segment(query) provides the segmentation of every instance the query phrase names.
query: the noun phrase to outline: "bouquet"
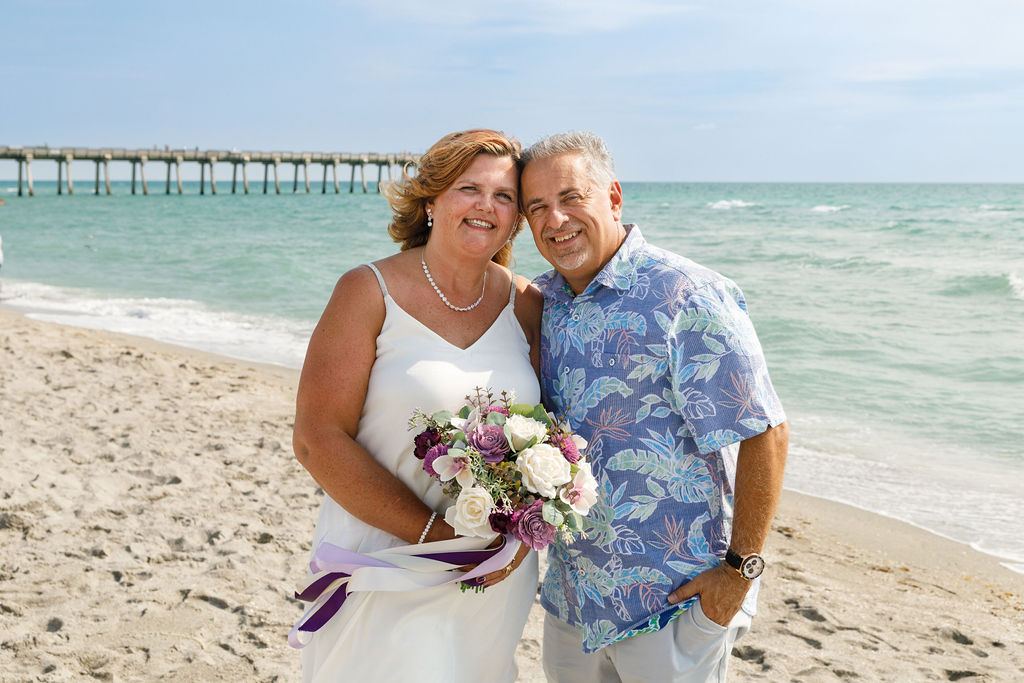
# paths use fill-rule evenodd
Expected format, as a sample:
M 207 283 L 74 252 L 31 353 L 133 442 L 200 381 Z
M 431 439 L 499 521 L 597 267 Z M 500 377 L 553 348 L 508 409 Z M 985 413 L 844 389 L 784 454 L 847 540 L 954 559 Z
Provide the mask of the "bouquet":
M 444 519 L 461 536 L 489 537 L 495 533 L 510 534 L 537 551 L 543 549 L 558 535 L 567 543 L 582 532 L 582 520 L 597 500 L 597 483 L 582 452 L 587 443 L 539 405 L 516 404 L 505 391 L 497 398 L 488 390 L 478 388 L 456 412 L 442 410 L 429 415 L 417 409 L 410 418 L 410 427 L 422 430 L 415 438 L 415 454 L 428 474 L 441 482 L 444 492 L 455 501 L 445 512 Z

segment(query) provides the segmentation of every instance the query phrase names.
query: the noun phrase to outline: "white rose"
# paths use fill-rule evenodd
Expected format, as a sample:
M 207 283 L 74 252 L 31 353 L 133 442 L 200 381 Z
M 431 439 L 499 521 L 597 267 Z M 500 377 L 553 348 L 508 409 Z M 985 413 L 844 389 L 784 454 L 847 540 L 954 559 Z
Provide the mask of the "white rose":
M 547 427 L 542 423 L 532 418 L 516 414 L 508 416 L 505 425 L 505 433 L 514 450 L 518 451 L 524 448 L 533 437 L 537 437 L 537 443 L 543 442 L 547 434 Z
M 517 467 L 522 474 L 523 484 L 531 491 L 547 498 L 554 498 L 558 487 L 570 481 L 571 477 L 570 463 L 565 459 L 560 450 L 549 444 L 537 444 L 520 452 L 516 462 Z
M 473 486 L 463 489 L 454 504 L 445 511 L 445 520 L 460 536 L 481 537 L 492 537 L 495 533 L 490 525 L 489 516 L 494 510 L 494 500 L 485 488 Z
M 581 460 L 578 464 L 579 468 L 571 483 L 559 490 L 559 498 L 568 505 L 576 512 L 585 516 L 597 500 L 597 483 L 592 473 L 590 463 Z

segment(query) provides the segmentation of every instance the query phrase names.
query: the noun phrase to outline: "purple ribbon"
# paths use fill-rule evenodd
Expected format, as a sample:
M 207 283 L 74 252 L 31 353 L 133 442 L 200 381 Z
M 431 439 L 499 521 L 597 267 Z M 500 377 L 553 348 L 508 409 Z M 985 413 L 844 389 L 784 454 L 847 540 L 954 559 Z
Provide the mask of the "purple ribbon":
M 314 603 L 289 633 L 289 644 L 295 648 L 302 648 L 305 644 L 299 637 L 299 633 L 314 633 L 320 629 L 340 610 L 350 593 L 348 579 L 359 569 L 374 567 L 402 570 L 400 566 L 372 556 L 362 554 L 324 542 L 319 545 L 310 562 L 310 570 L 316 577 L 300 591 L 295 591 L 295 598 Z M 438 585 L 460 581 L 470 587 L 480 585 L 472 580 L 491 571 L 492 560 L 499 559 L 502 567 L 514 556 L 519 544 L 512 536 L 503 536 L 500 544 L 494 548 L 416 553 L 409 553 L 405 555 L 450 564 L 451 569 L 470 564 L 478 565 L 468 572 L 459 573 Z M 423 548 L 452 542 L 445 542 L 422 544 Z M 342 584 L 331 587 L 338 580 L 344 580 Z

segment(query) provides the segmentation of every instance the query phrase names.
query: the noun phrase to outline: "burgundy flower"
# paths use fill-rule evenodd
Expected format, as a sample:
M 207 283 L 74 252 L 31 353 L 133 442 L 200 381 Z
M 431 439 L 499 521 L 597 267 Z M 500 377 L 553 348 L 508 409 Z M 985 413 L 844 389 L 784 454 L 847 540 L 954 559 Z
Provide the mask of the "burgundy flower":
M 468 436 L 469 443 L 480 452 L 485 462 L 492 463 L 500 462 L 510 451 L 502 426 L 482 424 L 474 428 Z
M 505 534 L 509 533 L 511 525 L 511 515 L 503 511 L 498 511 L 492 512 L 489 518 L 491 527 L 496 533 Z
M 510 524 L 512 533 L 516 538 L 535 550 L 542 550 L 552 541 L 557 531 L 555 527 L 544 520 L 542 512 L 543 502 L 538 500 L 526 507 L 515 511 L 512 516 Z
M 558 433 L 551 435 L 550 440 L 552 444 L 559 448 L 566 460 L 571 463 L 575 463 L 579 461 L 581 456 L 577 447 L 573 441 L 568 435 Z
M 440 439 L 440 435 L 438 431 L 434 429 L 428 429 L 417 435 L 414 439 L 415 449 L 414 453 L 417 458 L 422 460 L 430 448 L 439 443 Z
M 433 464 L 436 459 L 441 456 L 447 454 L 448 450 L 448 446 L 441 444 L 437 444 L 429 449 L 426 453 L 423 459 L 423 467 L 426 473 L 432 477 L 439 478 L 439 474 L 433 469 Z

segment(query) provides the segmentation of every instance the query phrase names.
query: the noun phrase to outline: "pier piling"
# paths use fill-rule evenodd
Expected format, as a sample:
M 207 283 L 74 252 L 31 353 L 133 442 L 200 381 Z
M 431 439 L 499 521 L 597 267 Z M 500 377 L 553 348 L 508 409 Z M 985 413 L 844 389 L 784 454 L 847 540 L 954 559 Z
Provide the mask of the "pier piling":
M 95 162 L 94 193 L 99 194 L 100 163 L 103 165 L 106 194 L 112 195 L 109 161 L 126 161 L 131 164 L 131 194 L 137 194 L 136 179 L 141 180 L 142 195 L 148 195 L 148 183 L 145 173 L 146 161 L 161 161 L 167 164 L 164 193 L 171 194 L 170 175 L 174 163 L 178 195 L 183 194 L 181 167 L 183 162 L 198 163 L 200 168 L 200 194 L 206 194 L 206 170 L 209 165 L 211 195 L 216 193 L 215 165 L 219 161 L 232 164 L 232 194 L 237 193 L 238 166 L 241 166 L 243 191 L 249 195 L 247 165 L 251 162 L 264 164 L 264 195 L 269 191 L 269 166 L 273 165 L 276 194 L 281 194 L 279 168 L 280 163 L 292 164 L 294 172 L 292 193 L 298 193 L 298 177 L 301 164 L 305 193 L 311 193 L 310 164 L 322 165 L 321 194 L 326 194 L 328 165 L 331 169 L 335 193 L 340 194 L 339 164 L 347 164 L 350 168 L 349 191 L 354 192 L 357 166 L 363 191 L 368 192 L 366 165 L 377 165 L 377 193 L 381 192 L 385 167 L 389 182 L 392 177 L 392 165 L 398 164 L 404 168 L 418 163 L 419 155 L 405 154 L 290 152 L 257 152 L 187 149 L 162 149 L 77 148 L 56 149 L 44 145 L 35 147 L 0 147 L 0 159 L 12 159 L 18 164 L 18 196 L 34 196 L 34 186 L 31 169 L 32 160 L 41 159 L 58 162 L 58 194 L 64 194 L 66 172 L 68 195 L 74 194 L 71 162 L 77 159 Z

